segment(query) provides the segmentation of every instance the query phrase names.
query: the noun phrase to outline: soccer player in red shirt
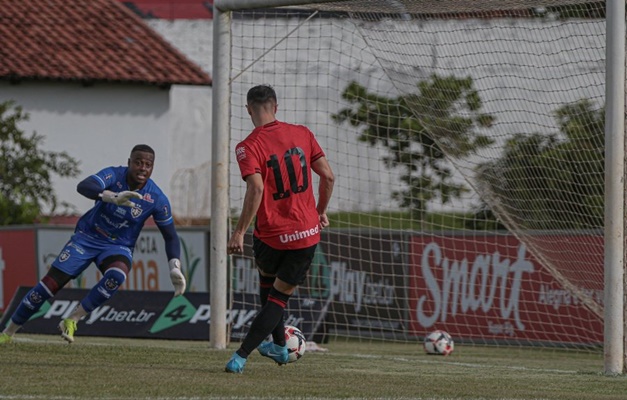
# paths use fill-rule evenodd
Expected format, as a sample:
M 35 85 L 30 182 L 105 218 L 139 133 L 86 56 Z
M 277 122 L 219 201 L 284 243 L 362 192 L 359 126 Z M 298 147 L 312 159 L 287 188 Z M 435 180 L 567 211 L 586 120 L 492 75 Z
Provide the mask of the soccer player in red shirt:
M 255 128 L 237 147 L 235 151 L 242 178 L 246 181 L 247 187 L 242 210 L 237 225 L 228 242 L 228 254 L 243 253 L 243 238 L 255 215 L 256 219 L 253 235 L 253 249 L 255 260 L 260 276 L 260 294 L 262 309 L 253 321 L 250 330 L 237 350 L 226 365 L 225 372 L 242 373 L 248 357 L 255 348 L 264 356 L 271 358 L 280 365 L 288 363 L 288 352 L 285 343 L 283 313 L 289 299 L 299 284 L 305 281 L 322 229 L 330 224 L 326 212 L 332 194 L 335 177 L 323 151 L 312 133 L 307 127 L 278 121 L 276 115 L 278 105 L 275 90 L 268 85 L 259 85 L 250 89 L 247 95 L 247 109 Z M 312 185 L 312 169 L 319 177 L 317 205 Z M 271 332 L 273 342 L 262 343 Z

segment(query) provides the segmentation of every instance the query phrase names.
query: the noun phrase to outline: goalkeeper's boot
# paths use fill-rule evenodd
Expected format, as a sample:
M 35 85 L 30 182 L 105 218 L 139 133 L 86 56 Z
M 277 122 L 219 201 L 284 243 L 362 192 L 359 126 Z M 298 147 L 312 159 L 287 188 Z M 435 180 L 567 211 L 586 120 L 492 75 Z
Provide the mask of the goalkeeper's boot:
M 279 346 L 269 340 L 268 342 L 265 342 L 258 346 L 258 350 L 261 355 L 270 358 L 280 365 L 288 364 L 288 351 L 287 346 Z
M 1 333 L 0 336 L 0 345 L 12 342 L 12 336 L 6 333 Z
M 61 337 L 69 343 L 74 343 L 74 334 L 77 330 L 77 322 L 71 319 L 64 319 L 59 323 L 58 327 L 61 332 Z
M 230 360 L 227 363 L 225 368 L 225 372 L 234 373 L 242 373 L 245 365 L 247 361 L 247 359 L 240 356 L 236 353 L 234 353 Z

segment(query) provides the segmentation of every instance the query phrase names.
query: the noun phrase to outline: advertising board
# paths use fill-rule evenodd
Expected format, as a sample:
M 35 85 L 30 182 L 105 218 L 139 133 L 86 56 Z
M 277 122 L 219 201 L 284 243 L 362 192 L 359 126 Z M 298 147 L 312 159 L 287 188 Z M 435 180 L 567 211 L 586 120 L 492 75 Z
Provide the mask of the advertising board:
M 173 290 L 170 280 L 168 263 L 163 238 L 157 229 L 145 228 L 139 236 L 134 252 L 132 269 L 126 281 L 122 286 L 122 290 L 169 291 Z M 206 267 L 209 262 L 207 246 L 207 233 L 200 231 L 178 231 L 181 242 L 181 258 L 182 268 L 188 280 L 188 292 L 208 292 L 208 276 Z M 37 259 L 39 276 L 45 275 L 52 263 L 73 233 L 73 228 L 37 229 Z M 92 264 L 78 278 L 71 281 L 65 288 L 90 288 L 98 282 L 102 276 L 96 267 Z
M 444 329 L 457 338 L 472 338 L 485 341 L 552 342 L 591 344 L 603 342 L 603 322 L 583 304 L 580 296 L 592 296 L 602 304 L 603 291 L 585 288 L 576 293 L 564 289 L 541 263 L 512 235 L 473 235 L 464 236 L 412 236 L 410 246 L 410 264 L 408 300 L 411 333 L 418 336 L 435 329 Z M 594 282 L 591 287 L 602 287 L 602 282 Z M 595 237 L 590 236 L 589 241 L 596 241 Z M 560 241 L 554 240 L 555 246 L 559 245 Z
M 209 302 L 209 294 L 203 292 L 189 293 L 176 297 L 166 292 L 121 290 L 103 305 L 94 310 L 78 324 L 77 337 L 89 336 L 193 340 L 208 340 L 211 320 L 211 308 Z M 88 293 L 88 289 L 63 289 L 53 298 L 47 301 L 37 313 L 21 328 L 20 333 L 58 334 L 57 326 L 60 320 L 68 316 L 84 296 Z M 233 296 L 233 305 L 227 314 L 227 322 L 230 327 L 230 336 L 233 341 L 240 341 L 248 331 L 252 321 L 260 309 L 255 303 L 254 295 L 238 295 Z M 285 316 L 286 324 L 298 326 L 308 339 L 312 336 L 315 323 L 320 317 L 321 302 L 296 296 L 290 299 Z M 4 326 L 19 303 L 30 288 L 21 286 L 0 322 L 0 326 Z

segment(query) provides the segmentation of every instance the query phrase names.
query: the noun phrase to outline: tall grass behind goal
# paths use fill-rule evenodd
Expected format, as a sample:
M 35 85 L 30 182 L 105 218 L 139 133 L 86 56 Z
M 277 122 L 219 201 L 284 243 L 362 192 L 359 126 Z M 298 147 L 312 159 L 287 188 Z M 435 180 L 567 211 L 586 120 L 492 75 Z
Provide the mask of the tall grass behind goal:
M 325 231 L 307 282 L 299 288 L 297 310 L 311 317 L 310 338 L 321 342 L 327 337 L 416 341 L 434 329 L 445 329 L 460 343 L 598 348 L 603 345 L 604 253 L 605 2 L 500 0 L 468 1 L 353 1 L 264 8 L 261 2 L 231 13 L 230 151 L 254 129 L 244 107 L 247 89 L 258 84 L 272 84 L 278 95 L 278 119 L 307 126 L 315 133 L 336 173 L 336 186 L 330 209 L 331 227 Z M 230 278 L 232 293 L 256 295 L 256 278 L 250 253 L 232 258 Z M 230 205 L 233 218 L 239 214 L 245 190 L 234 156 L 230 156 Z

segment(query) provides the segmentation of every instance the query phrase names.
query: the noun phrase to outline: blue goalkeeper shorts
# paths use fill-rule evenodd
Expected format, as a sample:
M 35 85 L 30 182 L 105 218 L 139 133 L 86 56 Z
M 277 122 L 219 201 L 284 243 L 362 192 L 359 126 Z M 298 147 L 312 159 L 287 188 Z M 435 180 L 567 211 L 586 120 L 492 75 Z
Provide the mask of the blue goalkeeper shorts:
M 128 247 L 97 240 L 77 231 L 71 238 L 64 247 L 51 265 L 74 278 L 80 275 L 93 261 L 98 268 L 102 262 L 107 258 L 113 256 L 122 256 L 128 259 L 129 268 L 132 264 L 132 250 Z

